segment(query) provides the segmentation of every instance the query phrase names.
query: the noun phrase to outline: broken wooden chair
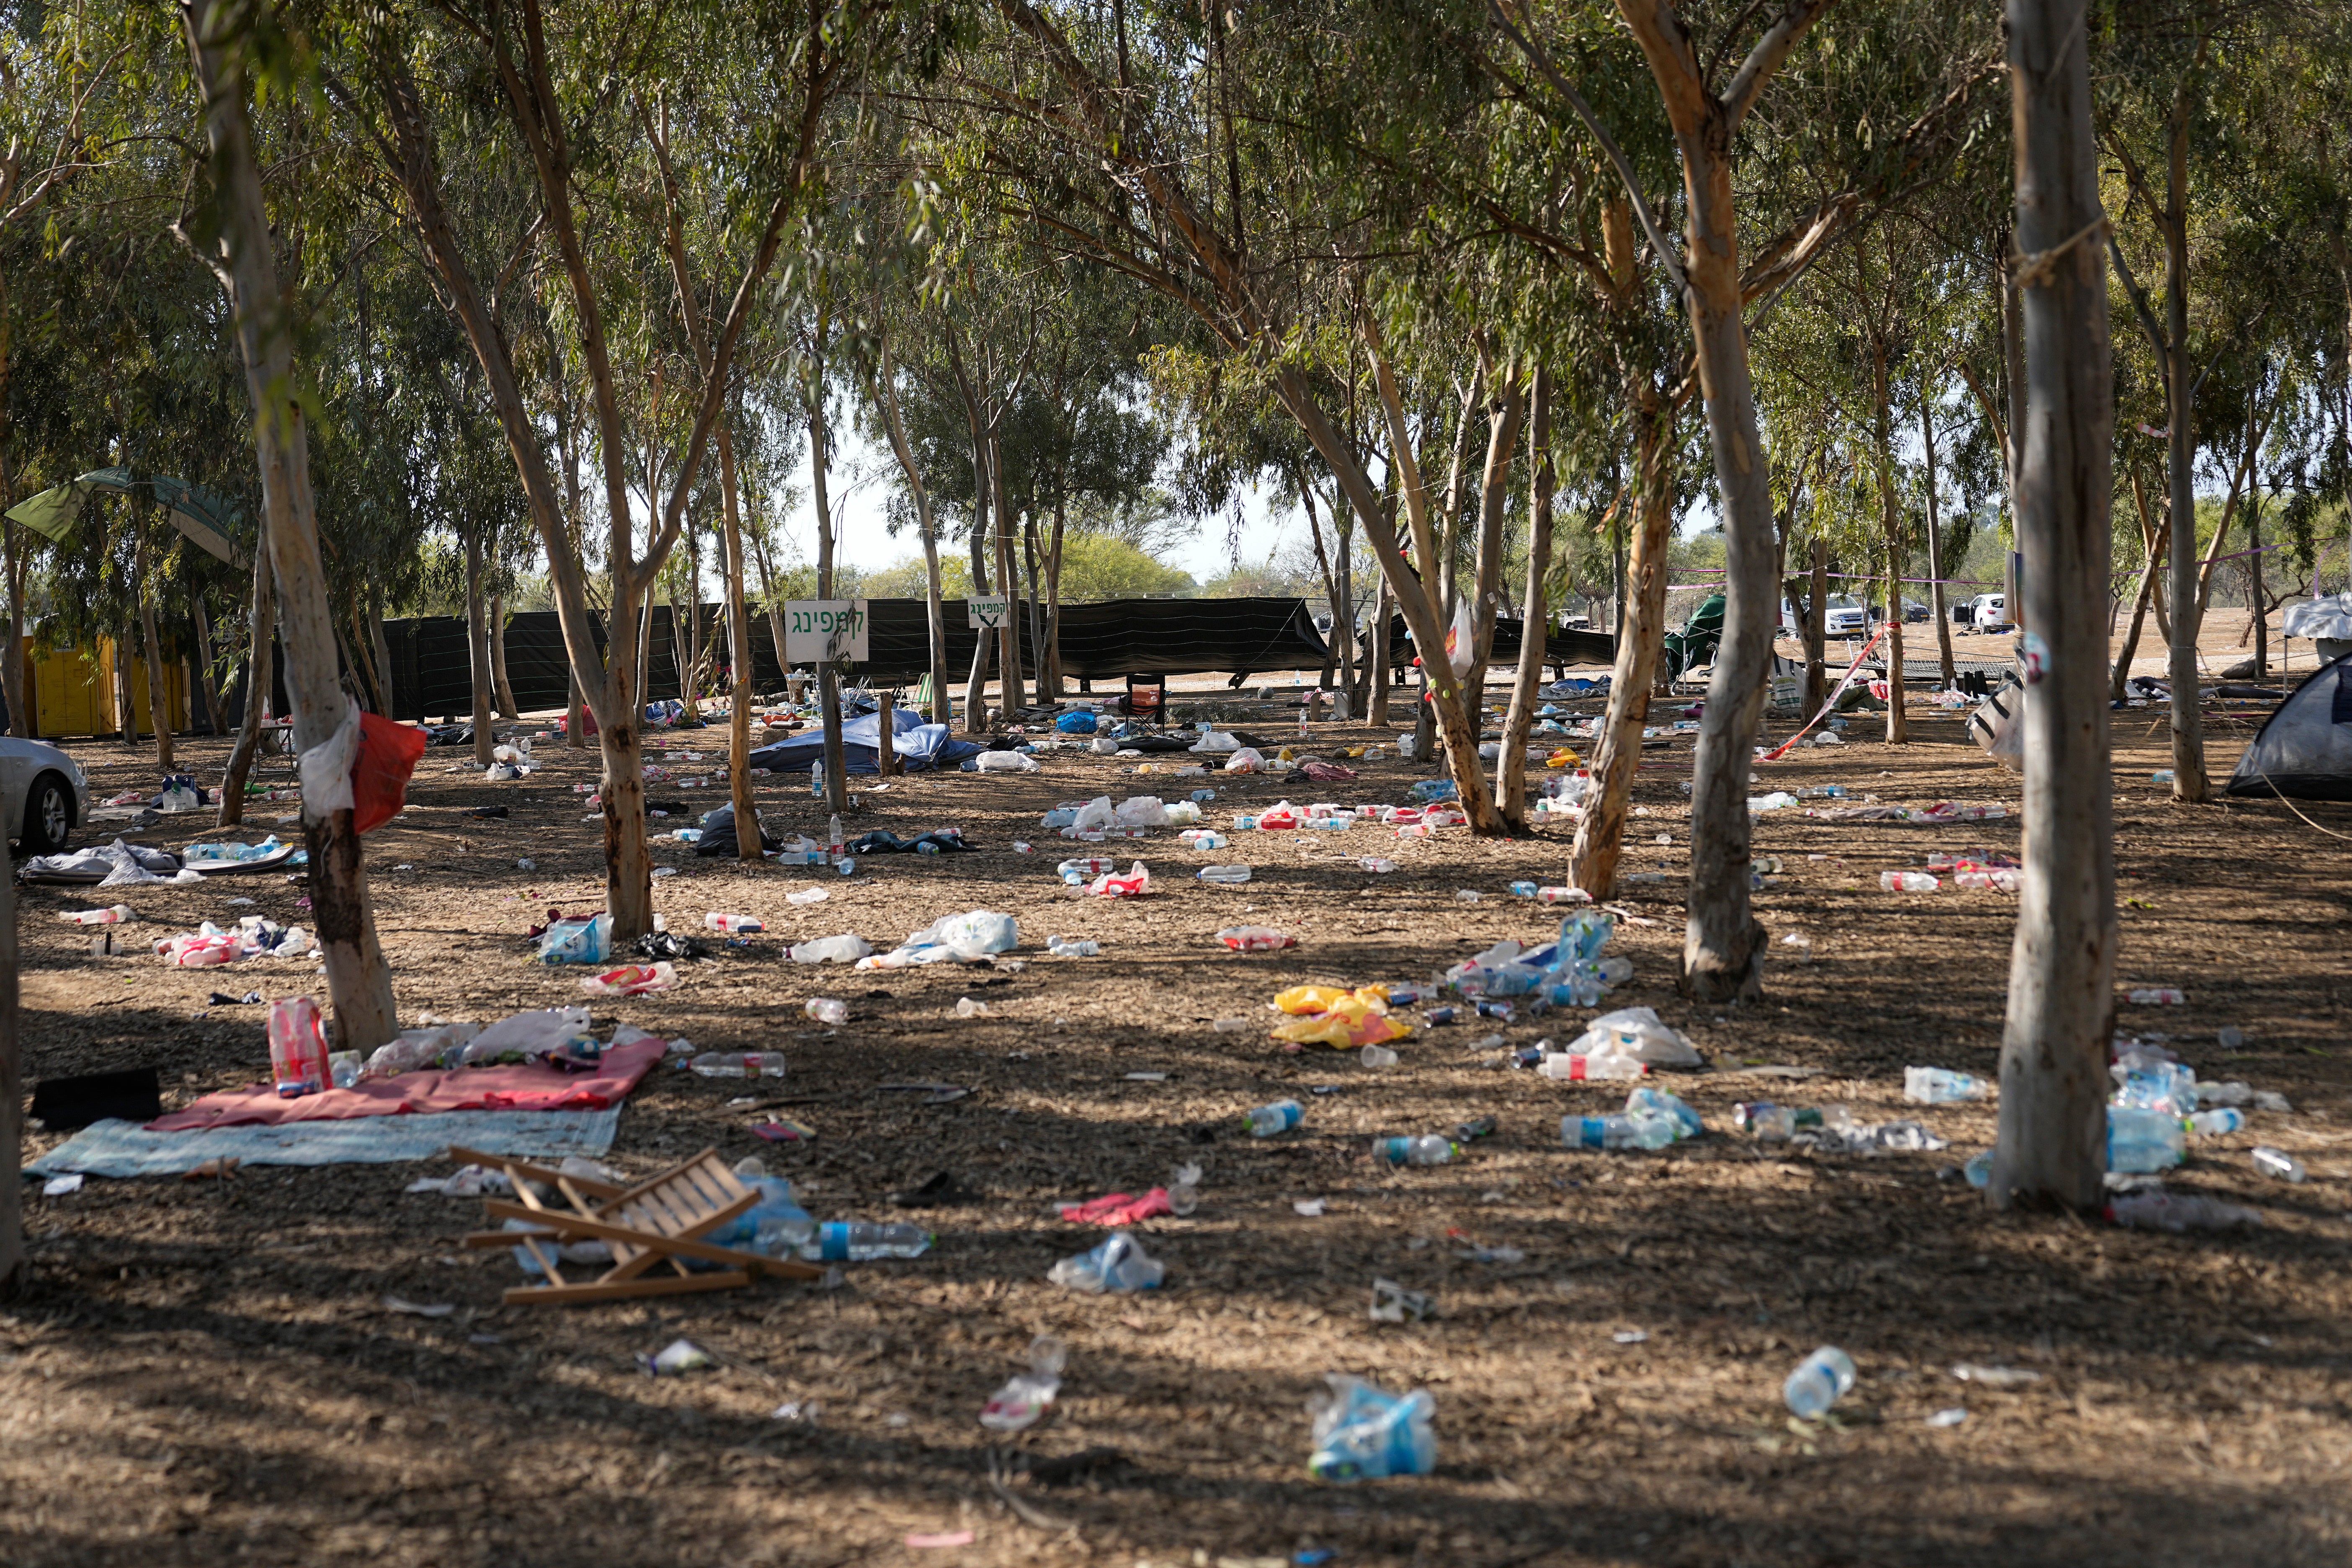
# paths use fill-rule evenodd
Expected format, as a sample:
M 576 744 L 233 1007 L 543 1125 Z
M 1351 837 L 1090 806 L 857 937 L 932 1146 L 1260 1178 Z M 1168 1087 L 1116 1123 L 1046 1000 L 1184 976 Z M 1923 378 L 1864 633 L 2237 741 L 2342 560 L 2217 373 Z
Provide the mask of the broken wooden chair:
M 507 1305 L 572 1304 L 745 1287 L 754 1276 L 814 1279 L 825 1272 L 819 1266 L 714 1245 L 702 1238 L 756 1205 L 761 1194 L 732 1173 L 711 1148 L 636 1186 L 623 1186 L 452 1145 L 451 1158 L 504 1173 L 514 1186 L 515 1200 L 485 1199 L 489 1219 L 525 1221 L 529 1228 L 474 1232 L 464 1238 L 468 1247 L 520 1247 L 543 1270 L 545 1283 L 510 1288 L 503 1293 Z M 614 1263 L 593 1280 L 568 1282 L 559 1268 L 561 1244 L 589 1238 L 608 1243 Z M 543 1201 L 533 1190 L 534 1183 L 560 1194 L 569 1208 Z M 721 1267 L 690 1270 L 688 1259 Z

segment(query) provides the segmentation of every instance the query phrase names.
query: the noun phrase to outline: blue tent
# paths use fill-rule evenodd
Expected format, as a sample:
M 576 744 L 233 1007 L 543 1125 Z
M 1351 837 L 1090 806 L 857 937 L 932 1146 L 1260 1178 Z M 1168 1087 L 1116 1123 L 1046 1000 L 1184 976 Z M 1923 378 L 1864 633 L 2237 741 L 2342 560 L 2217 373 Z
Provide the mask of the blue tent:
M 975 742 L 953 740 L 947 725 L 925 722 L 918 710 L 893 708 L 894 752 L 908 770 L 918 771 L 953 766 L 985 749 Z M 773 773 L 808 773 L 823 753 L 823 729 L 815 728 L 752 752 L 749 765 Z M 878 774 L 879 715 L 869 712 L 845 721 L 843 726 L 844 767 L 848 774 Z

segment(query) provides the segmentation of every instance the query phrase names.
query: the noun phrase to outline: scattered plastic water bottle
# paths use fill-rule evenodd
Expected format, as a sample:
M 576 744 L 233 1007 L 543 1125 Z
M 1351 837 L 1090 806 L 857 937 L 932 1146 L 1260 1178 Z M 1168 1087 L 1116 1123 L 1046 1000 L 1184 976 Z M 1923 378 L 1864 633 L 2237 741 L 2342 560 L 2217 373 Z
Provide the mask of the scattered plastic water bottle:
M 1963 1166 L 1963 1175 L 1970 1186 L 1979 1189 L 1989 1188 L 1995 1151 L 1985 1150 L 1970 1157 Z
M 1560 1081 L 1626 1081 L 1638 1079 L 1647 1073 L 1647 1065 L 1632 1057 L 1613 1054 L 1594 1056 L 1548 1051 L 1537 1060 L 1537 1069 L 1543 1077 Z
M 2306 1169 L 2299 1160 L 2275 1148 L 2262 1145 L 2252 1152 L 2252 1163 L 2257 1172 L 2266 1176 L 2294 1184 L 2302 1184 L 2306 1178 Z
M 1391 1048 L 1375 1044 L 1368 1044 L 1361 1048 L 1359 1056 L 1362 1065 L 1369 1068 L 1383 1068 L 1394 1067 L 1400 1059 L 1397 1053 Z
M 934 1236 L 919 1226 L 906 1223 L 877 1224 L 857 1221 L 821 1224 L 803 1255 L 811 1261 L 866 1261 L 911 1258 L 921 1256 L 933 1245 Z
M 2127 1227 L 2164 1230 L 2176 1233 L 2192 1230 L 2216 1230 L 2245 1226 L 2261 1226 L 2264 1221 L 2258 1210 L 2210 1198 L 2174 1194 L 2158 1187 L 2122 1194 L 2106 1205 L 2106 1215 L 2112 1223 Z
M 2216 1136 L 2236 1131 L 2245 1124 L 2243 1112 L 2234 1109 L 2221 1109 L 2197 1112 L 2187 1118 L 2189 1130 L 2201 1136 Z
M 2186 1001 L 2185 993 L 2176 988 L 2138 988 L 2128 992 L 2128 1001 L 2135 1005 L 2183 1005 Z
M 1683 1131 L 1677 1136 L 1696 1136 L 1705 1131 L 1703 1120 L 1696 1110 L 1670 1091 L 1650 1087 L 1633 1089 L 1629 1096 L 1624 1110 L 1629 1116 L 1666 1116 L 1675 1121 Z
M 1795 1108 L 1766 1102 L 1745 1102 L 1734 1106 L 1734 1126 L 1761 1141 L 1788 1141 L 1799 1130 L 1831 1126 L 1844 1127 L 1851 1124 L 1851 1112 L 1843 1106 Z
M 855 874 L 856 865 L 856 858 L 845 854 L 839 857 L 835 863 L 836 870 L 842 877 L 849 877 Z
M 79 925 L 111 924 L 135 920 L 135 913 L 126 905 L 118 904 L 109 908 L 85 910 L 63 912 L 59 918 L 68 922 Z
M 1351 1376 L 1333 1373 L 1326 1377 L 1330 1389 L 1308 1404 L 1315 1446 L 1309 1460 L 1309 1473 L 1321 1481 L 1346 1482 L 1399 1475 L 1429 1475 L 1436 1461 L 1433 1396 L 1420 1388 L 1404 1396 L 1394 1396 Z
M 1883 890 L 1924 892 L 1936 890 L 1941 886 L 1937 878 L 1924 872 L 1905 870 L 1883 872 L 1880 880 Z
M 1098 876 L 1113 873 L 1118 869 L 1116 861 L 1107 858 L 1087 857 L 1066 859 L 1057 865 L 1056 870 L 1065 882 L 1071 885 L 1081 885 Z
M 1191 839 L 1191 847 L 1199 850 L 1213 850 L 1227 847 L 1231 841 L 1225 835 L 1213 831 L 1202 831 Z
M 1535 896 L 1538 902 L 1546 905 L 1570 904 L 1589 904 L 1593 901 L 1591 894 L 1583 889 L 1567 886 L 1549 886 L 1538 889 Z
M 1379 873 L 1394 872 L 1398 868 L 1398 862 L 1391 858 L 1377 857 L 1364 857 L 1360 858 L 1359 864 L 1364 870 Z
M 1193 790 L 1189 798 L 1196 804 L 1204 804 L 1213 801 L 1216 797 L 1216 791 L 1211 787 Z
M 755 916 L 717 912 L 707 913 L 705 925 L 711 931 L 732 936 L 765 931 L 764 922 Z
M 1532 880 L 1518 880 L 1508 883 L 1507 890 L 1515 896 L 1531 899 L 1536 898 L 1540 890 L 1539 885 Z
M 1904 1098 L 1906 1101 L 1931 1104 L 1991 1099 L 1991 1086 L 1984 1080 L 1965 1073 L 1928 1067 L 1906 1067 L 1905 1076 Z
M 2151 1173 L 2179 1164 L 2185 1154 L 2185 1131 L 2179 1118 L 2164 1110 L 2131 1106 L 2107 1107 L 2107 1170 L 2116 1173 Z
M 954 1009 L 956 1017 L 963 1018 L 990 1016 L 992 1011 L 987 1004 L 965 996 L 960 998 Z
M 331 1072 L 318 1003 L 308 995 L 281 999 L 272 1004 L 268 1030 L 270 1060 L 276 1092 L 282 1098 L 294 1098 L 321 1092 L 331 1084 Z
M 814 760 L 811 770 L 811 795 L 813 798 L 823 799 L 825 795 L 824 776 L 825 771 L 824 760 L 821 756 Z
M 1663 1149 L 1676 1141 L 1681 1124 L 1672 1116 L 1614 1114 L 1597 1117 L 1563 1117 L 1561 1124 L 1562 1140 L 1568 1146 L 1598 1150 Z
M 2152 783 L 2158 784 L 2172 784 L 2175 781 L 2175 771 L 2168 769 L 2154 771 L 2150 776 Z
M 838 1026 L 846 1022 L 848 1010 L 845 1002 L 834 998 L 812 997 L 803 1004 L 803 1011 L 808 1017 L 829 1026 Z
M 330 1073 L 334 1088 L 350 1089 L 356 1087 L 362 1076 L 362 1053 L 355 1051 L 331 1052 L 329 1058 Z
M 1249 882 L 1253 868 L 1246 865 L 1213 865 L 1202 868 L 1197 874 L 1198 879 L 1205 882 L 1225 885 L 1237 885 Z
M 1296 1100 L 1286 1100 L 1255 1109 L 1244 1117 L 1244 1126 L 1252 1136 L 1262 1139 L 1272 1137 L 1299 1126 L 1303 1116 L 1302 1109 Z
M 1095 1248 L 1057 1262 L 1046 1276 L 1050 1282 L 1085 1293 L 1125 1292 L 1157 1289 L 1165 1278 L 1165 1265 L 1149 1257 L 1131 1233 L 1117 1231 Z
M 1235 832 L 1257 830 L 1259 819 L 1256 815 L 1237 815 L 1234 820 L 1234 826 Z
M 1456 1146 L 1444 1136 L 1433 1133 L 1413 1137 L 1375 1138 L 1371 1153 L 1376 1163 L 1393 1165 L 1432 1165 L 1448 1163 L 1457 1150 Z
M 1822 1346 L 1807 1357 L 1789 1374 L 1784 1384 L 1784 1399 L 1790 1411 L 1801 1419 L 1818 1419 L 1855 1385 L 1856 1371 L 1849 1355 L 1835 1347 Z
M 785 1063 L 783 1057 L 775 1053 L 719 1053 L 707 1052 L 695 1055 L 688 1064 L 695 1073 L 705 1078 L 781 1078 L 784 1076 Z
M 1047 949 L 1052 955 L 1066 957 L 1087 957 L 1098 955 L 1100 949 L 1099 942 L 1094 940 L 1053 935 L 1047 937 Z

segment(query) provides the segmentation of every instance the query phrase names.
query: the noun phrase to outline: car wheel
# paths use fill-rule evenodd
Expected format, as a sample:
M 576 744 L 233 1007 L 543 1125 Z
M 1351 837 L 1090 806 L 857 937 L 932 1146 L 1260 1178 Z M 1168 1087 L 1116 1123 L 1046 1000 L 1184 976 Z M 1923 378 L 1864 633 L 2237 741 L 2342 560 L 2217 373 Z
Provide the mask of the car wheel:
M 38 776 L 27 796 L 21 842 L 29 855 L 51 855 L 64 850 L 72 823 L 72 794 L 65 780 L 52 772 Z

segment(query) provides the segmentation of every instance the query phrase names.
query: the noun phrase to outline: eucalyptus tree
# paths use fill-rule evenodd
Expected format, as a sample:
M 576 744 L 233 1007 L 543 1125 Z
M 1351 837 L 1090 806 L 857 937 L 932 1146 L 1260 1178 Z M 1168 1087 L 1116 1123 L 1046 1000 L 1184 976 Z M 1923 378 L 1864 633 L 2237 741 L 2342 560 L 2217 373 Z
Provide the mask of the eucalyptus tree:
M 929 38 L 930 16 L 879 0 L 826 0 L 793 16 L 714 1 L 682 12 L 547 11 L 535 0 L 514 5 L 457 5 L 427 16 L 373 16 L 340 39 L 335 96 L 350 123 L 373 146 L 483 370 L 541 540 L 574 677 L 596 718 L 603 757 L 608 896 L 616 937 L 630 941 L 651 929 L 650 866 L 645 831 L 638 614 L 682 528 L 711 436 L 728 405 L 734 358 L 780 254 L 822 248 L 830 113 L 840 96 Z M 688 237 L 725 231 L 740 247 L 726 308 L 678 397 L 652 397 L 636 421 L 626 419 L 614 341 L 651 345 L 677 285 L 649 287 L 644 227 L 665 223 L 658 203 L 636 199 L 645 165 L 622 154 L 644 132 L 625 97 L 679 99 L 714 58 L 748 58 L 760 114 L 747 124 L 702 123 L 691 156 L 711 166 L 706 197 L 727 215 L 686 225 Z M 494 293 L 511 256 L 550 247 L 568 354 L 576 348 L 602 480 L 612 640 L 601 658 L 591 631 L 583 551 L 568 527 L 541 419 L 530 402 Z M 540 212 L 525 235 L 460 234 L 446 192 L 484 159 L 525 159 L 539 185 Z M 649 514 L 646 540 L 638 541 L 633 495 L 642 489 Z M 688 255 L 696 277 L 714 267 Z

